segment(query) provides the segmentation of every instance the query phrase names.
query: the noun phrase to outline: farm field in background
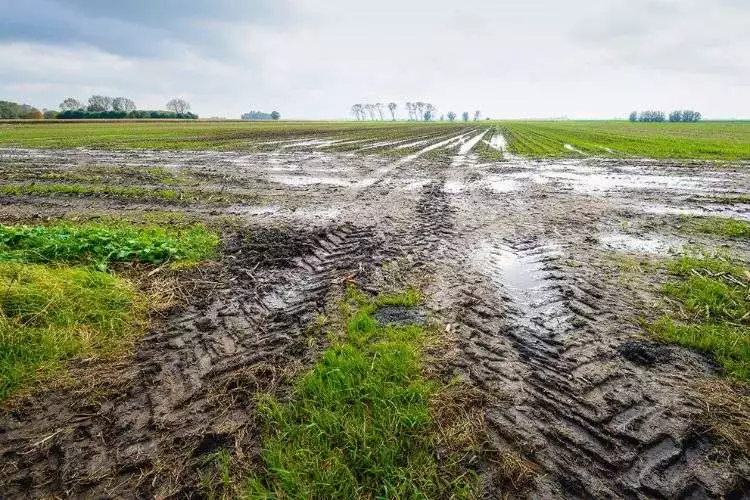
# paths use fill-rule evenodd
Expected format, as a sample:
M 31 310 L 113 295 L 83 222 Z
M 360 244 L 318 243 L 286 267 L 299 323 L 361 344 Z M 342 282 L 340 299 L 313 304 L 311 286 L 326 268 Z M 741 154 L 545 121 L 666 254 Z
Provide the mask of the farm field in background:
M 356 151 L 368 143 L 398 141 L 420 136 L 438 136 L 466 127 L 494 129 L 503 135 L 509 153 L 531 158 L 596 156 L 618 158 L 629 158 L 732 160 L 750 160 L 750 122 L 648 123 L 632 123 L 624 121 L 552 121 L 388 122 L 316 122 L 158 121 L 142 121 L 70 122 L 0 122 L 0 147 L 44 148 L 153 149 L 271 151 L 283 144 L 274 141 L 286 141 L 292 145 L 309 140 L 310 144 L 294 145 L 301 148 L 306 146 L 343 151 Z

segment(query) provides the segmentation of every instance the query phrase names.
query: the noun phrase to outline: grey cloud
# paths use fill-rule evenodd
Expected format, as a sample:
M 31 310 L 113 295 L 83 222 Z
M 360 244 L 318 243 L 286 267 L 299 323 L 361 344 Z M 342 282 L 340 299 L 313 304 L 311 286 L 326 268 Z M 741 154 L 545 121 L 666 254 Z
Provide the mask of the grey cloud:
M 227 42 L 218 23 L 241 23 L 260 25 L 279 22 L 284 18 L 284 2 L 269 0 L 258 0 L 251 2 L 236 2 L 229 0 L 195 0 L 188 2 L 177 0 L 128 0 L 113 2 L 90 0 L 27 0 L 20 4 L 13 0 L 0 0 L 0 42 L 24 42 L 63 45 L 87 45 L 114 54 L 137 57 L 152 57 L 161 55 L 179 45 L 209 55 L 232 54 L 232 45 Z

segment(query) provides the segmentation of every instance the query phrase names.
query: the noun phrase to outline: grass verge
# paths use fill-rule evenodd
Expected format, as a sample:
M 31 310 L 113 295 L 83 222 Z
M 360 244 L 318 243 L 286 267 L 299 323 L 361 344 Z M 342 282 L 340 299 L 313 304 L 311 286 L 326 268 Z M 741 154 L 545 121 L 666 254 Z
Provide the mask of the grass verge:
M 737 219 L 729 217 L 704 217 L 704 218 L 694 218 L 692 225 L 696 230 L 703 233 L 712 234 L 735 238 L 750 238 L 750 223 Z
M 345 327 L 343 332 L 332 335 L 331 344 L 311 370 L 296 383 L 289 401 L 282 402 L 270 396 L 263 397 L 259 404 L 263 422 L 263 459 L 266 473 L 252 477 L 246 482 L 244 495 L 253 498 L 452 498 L 471 497 L 475 494 L 476 477 L 461 459 L 439 456 L 438 450 L 444 449 L 431 409 L 431 401 L 441 390 L 441 385 L 422 374 L 423 350 L 431 333 L 429 328 L 417 325 L 381 326 L 372 315 L 378 308 L 387 305 L 414 306 L 420 299 L 414 291 L 369 299 L 350 288 L 344 308 Z
M 0 401 L 15 389 L 31 380 L 43 377 L 59 369 L 63 361 L 76 355 L 80 356 L 103 355 L 114 352 L 129 343 L 144 324 L 146 307 L 142 298 L 128 282 L 104 272 L 78 267 L 0 262 Z
M 229 203 L 247 200 L 251 197 L 226 193 L 206 191 L 179 189 L 157 189 L 133 186 L 127 187 L 53 183 L 55 184 L 12 184 L 0 186 L 0 194 L 15 196 L 39 195 L 89 196 L 100 197 L 111 196 L 117 198 L 179 202 Z
M 146 326 L 149 311 L 159 301 L 156 296 L 148 297 L 129 281 L 106 271 L 112 262 L 139 262 L 151 264 L 170 262 L 181 265 L 194 264 L 213 255 L 219 237 L 202 226 L 195 226 L 182 230 L 167 230 L 151 226 L 133 226 L 122 222 L 108 225 L 90 223 L 77 225 L 63 223 L 49 226 L 0 226 L 0 401 L 20 388 L 56 373 L 73 357 L 104 357 L 123 352 Z
M 750 381 L 750 274 L 745 267 L 726 255 L 698 253 L 687 253 L 670 263 L 667 270 L 675 278 L 663 285 L 662 290 L 672 303 L 672 311 L 649 326 L 650 331 L 662 340 L 709 353 L 719 362 L 728 376 L 746 383 Z

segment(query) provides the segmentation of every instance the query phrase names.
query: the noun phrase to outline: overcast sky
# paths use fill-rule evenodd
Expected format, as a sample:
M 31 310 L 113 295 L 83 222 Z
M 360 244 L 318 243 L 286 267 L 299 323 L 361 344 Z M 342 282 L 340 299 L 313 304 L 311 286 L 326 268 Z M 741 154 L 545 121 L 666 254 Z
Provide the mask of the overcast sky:
M 440 113 L 477 109 L 494 118 L 548 117 L 595 118 L 625 117 L 631 109 L 695 108 L 708 118 L 731 117 L 750 118 L 750 0 L 318 0 L 0 0 L 0 98 L 53 109 L 69 95 L 84 100 L 93 93 L 132 97 L 141 109 L 161 109 L 169 97 L 184 96 L 199 115 L 235 117 L 250 109 L 279 110 L 285 118 L 344 118 L 355 102 L 398 102 L 402 113 L 405 100 L 433 102 Z

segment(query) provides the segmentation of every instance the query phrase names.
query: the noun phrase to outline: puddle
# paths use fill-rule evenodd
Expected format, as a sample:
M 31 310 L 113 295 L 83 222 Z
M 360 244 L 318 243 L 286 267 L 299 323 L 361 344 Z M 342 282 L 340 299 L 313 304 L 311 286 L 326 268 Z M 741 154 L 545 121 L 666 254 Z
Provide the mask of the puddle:
M 718 216 L 731 217 L 746 220 L 750 220 L 750 210 L 737 211 L 735 206 L 718 206 L 693 208 L 687 207 L 677 207 L 662 205 L 647 205 L 642 208 L 645 213 L 660 215 L 678 215 L 701 216 Z
M 582 151 L 576 148 L 570 144 L 564 144 L 563 148 L 569 151 L 575 152 L 582 155 L 584 155 L 586 154 Z
M 558 245 L 533 245 L 522 250 L 517 250 L 498 243 L 487 242 L 475 254 L 475 264 L 479 271 L 486 275 L 498 288 L 512 299 L 515 307 L 523 314 L 517 321 L 528 326 L 536 325 L 549 329 L 557 327 L 569 319 L 564 313 L 561 298 L 549 273 L 545 268 L 547 262 L 563 255 Z
M 500 133 L 496 133 L 487 144 L 492 148 L 501 151 L 505 151 L 507 148 L 507 142 L 504 136 Z
M 466 187 L 465 183 L 458 181 L 446 181 L 443 188 L 444 192 L 451 194 L 457 194 L 462 192 Z
M 281 207 L 268 205 L 266 206 L 253 206 L 236 205 L 228 207 L 228 212 L 238 215 L 249 215 L 253 216 L 272 215 L 277 215 L 281 211 Z
M 463 142 L 458 151 L 458 155 L 461 156 L 468 154 L 483 138 L 487 131 L 486 130 L 479 133 L 479 134 L 464 142 Z
M 617 233 L 599 236 L 599 241 L 604 246 L 617 251 L 637 253 L 662 254 L 682 246 L 682 242 L 676 239 L 669 241 L 663 239 L 652 237 L 640 237 L 622 233 Z
M 328 220 L 337 218 L 341 214 L 341 210 L 334 208 L 315 210 L 301 208 L 293 211 L 292 216 L 295 217 L 314 219 L 323 219 Z
M 446 145 L 447 144 L 460 138 L 464 137 L 468 134 L 466 133 L 454 136 L 439 142 L 434 143 L 428 146 L 417 152 L 407 156 L 398 161 L 395 165 L 401 165 L 407 163 L 432 150 L 437 149 Z
M 487 176 L 483 182 L 490 189 L 499 193 L 505 193 L 519 190 L 521 185 L 519 181 L 512 178 L 508 178 L 508 176 Z M 522 177 L 517 175 L 514 177 Z
M 560 169 L 546 165 L 540 169 L 538 175 L 561 183 L 568 186 L 576 191 L 595 194 L 612 190 L 639 190 L 654 189 L 685 192 L 690 193 L 701 193 L 727 190 L 717 184 L 726 183 L 725 179 L 713 177 L 704 177 L 677 175 L 654 175 L 613 172 L 594 167 L 577 167 Z
M 339 186 L 351 186 L 357 183 L 357 181 L 345 179 L 341 177 L 323 177 L 296 175 L 274 175 L 269 177 L 269 181 L 281 184 L 298 187 L 303 186 L 308 186 L 317 184 L 321 184 Z

